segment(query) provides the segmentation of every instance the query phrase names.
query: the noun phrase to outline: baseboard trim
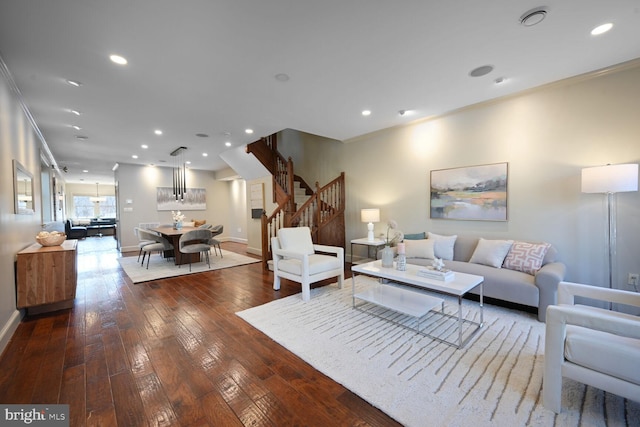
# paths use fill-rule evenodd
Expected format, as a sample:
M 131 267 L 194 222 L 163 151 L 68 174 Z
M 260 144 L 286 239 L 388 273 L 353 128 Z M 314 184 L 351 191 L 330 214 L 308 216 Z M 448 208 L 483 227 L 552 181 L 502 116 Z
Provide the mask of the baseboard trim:
M 0 332 L 0 355 L 2 354 L 20 323 L 23 315 L 21 311 L 15 310 L 9 319 Z

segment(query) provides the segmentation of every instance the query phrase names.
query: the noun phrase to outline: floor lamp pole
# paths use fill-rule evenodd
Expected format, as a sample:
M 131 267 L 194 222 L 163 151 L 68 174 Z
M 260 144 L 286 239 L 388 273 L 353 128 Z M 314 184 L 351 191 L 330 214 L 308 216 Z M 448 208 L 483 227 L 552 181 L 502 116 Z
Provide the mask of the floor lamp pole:
M 615 193 L 611 192 L 607 192 L 606 196 L 607 198 L 607 220 L 608 226 L 607 230 L 608 244 L 608 280 L 609 289 L 613 289 L 614 275 L 614 261 L 616 257 L 616 218 Z M 612 310 L 612 303 L 609 301 L 609 309 Z

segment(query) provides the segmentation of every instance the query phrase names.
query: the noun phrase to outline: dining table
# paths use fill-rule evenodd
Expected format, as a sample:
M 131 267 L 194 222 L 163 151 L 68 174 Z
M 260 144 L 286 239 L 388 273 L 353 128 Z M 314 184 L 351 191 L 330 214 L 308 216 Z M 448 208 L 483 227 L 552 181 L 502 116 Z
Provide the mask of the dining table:
M 179 241 L 181 236 L 185 233 L 192 230 L 197 230 L 199 227 L 184 226 L 178 229 L 168 225 L 150 228 L 150 230 L 159 234 L 170 242 L 174 249 L 172 250 L 165 251 L 164 256 L 167 258 L 173 256 L 176 265 L 180 265 L 192 263 L 196 263 L 200 261 L 200 253 L 182 253 L 179 249 Z

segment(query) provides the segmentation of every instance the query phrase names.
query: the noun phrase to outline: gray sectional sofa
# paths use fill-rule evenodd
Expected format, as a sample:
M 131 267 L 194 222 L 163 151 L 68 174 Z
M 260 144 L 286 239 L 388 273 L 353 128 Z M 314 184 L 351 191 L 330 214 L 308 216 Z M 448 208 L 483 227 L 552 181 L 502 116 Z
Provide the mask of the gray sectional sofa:
M 469 236 L 457 235 L 453 249 L 453 259 L 444 261 L 445 267 L 454 271 L 484 276 L 484 296 L 487 297 L 532 307 L 537 307 L 539 320 L 544 322 L 548 305 L 556 304 L 558 284 L 564 279 L 566 268 L 564 264 L 558 261 L 558 252 L 552 245 L 548 247 L 540 268 L 533 274 L 508 268 L 502 265 L 498 268 L 474 262 L 470 262 L 481 238 Z M 407 250 L 407 263 L 428 266 L 434 261 L 430 258 L 409 256 L 416 252 Z M 413 244 L 411 241 L 405 240 L 406 245 Z M 378 258 L 382 257 L 379 252 Z M 393 250 L 397 252 L 397 247 Z

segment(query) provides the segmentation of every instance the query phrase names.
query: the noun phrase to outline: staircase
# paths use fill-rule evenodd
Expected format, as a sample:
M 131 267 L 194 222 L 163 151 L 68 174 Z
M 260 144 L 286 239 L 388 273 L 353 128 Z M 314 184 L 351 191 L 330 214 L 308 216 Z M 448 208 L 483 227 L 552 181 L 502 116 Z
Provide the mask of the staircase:
M 294 174 L 292 158 L 286 159 L 277 151 L 277 133 L 248 145 L 246 151 L 254 156 L 269 170 L 273 178 L 273 200 L 279 206 L 269 215 L 263 214 L 261 222 L 261 230 L 262 262 L 264 270 L 268 268 L 268 262 L 271 258 L 270 242 L 280 228 L 289 227 L 305 226 L 310 228 L 313 242 L 317 244 L 345 247 L 345 186 L 344 173 L 321 188 L 316 181 L 314 190 L 301 177 Z

